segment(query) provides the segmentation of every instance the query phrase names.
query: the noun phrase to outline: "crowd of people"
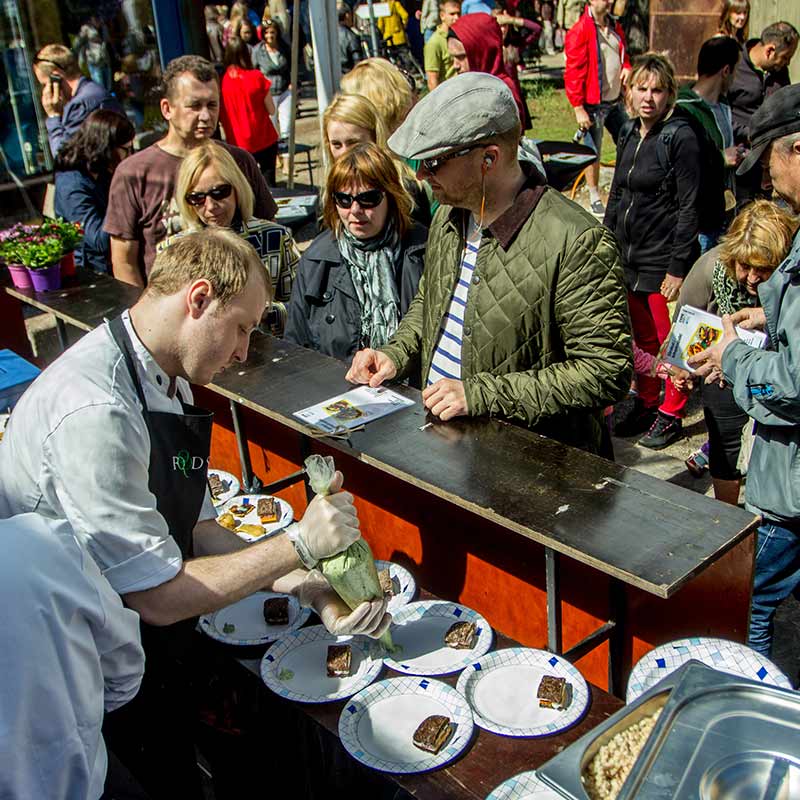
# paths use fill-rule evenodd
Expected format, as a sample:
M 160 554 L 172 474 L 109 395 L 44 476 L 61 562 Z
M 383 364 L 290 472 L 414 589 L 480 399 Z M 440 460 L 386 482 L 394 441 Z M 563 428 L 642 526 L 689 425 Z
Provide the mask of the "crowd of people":
M 461 416 L 501 418 L 592 453 L 613 458 L 609 409 L 635 391 L 636 399 L 615 432 L 658 450 L 679 439 L 689 391 L 701 385 L 710 472 L 718 500 L 739 503 L 742 431 L 755 427 L 746 485 L 745 507 L 760 515 L 749 645 L 769 656 L 775 608 L 800 584 L 800 383 L 796 335 L 800 325 L 800 85 L 790 85 L 788 70 L 799 36 L 789 22 L 775 22 L 750 40 L 748 0 L 724 0 L 718 34 L 701 44 L 695 81 L 680 87 L 668 55 L 651 52 L 632 58 L 610 0 L 591 0 L 574 10 L 565 39 L 565 90 L 580 132 L 599 153 L 605 129 L 616 142 L 616 169 L 604 204 L 597 167 L 587 170 L 588 211 L 551 187 L 522 139 L 532 120 L 516 71 L 520 51 L 541 35 L 553 47 L 557 7 L 541 0 L 530 19 L 510 0 L 501 9 L 457 0 L 424 3 L 418 18 L 425 35 L 426 95 L 389 60 L 365 57 L 353 39 L 339 38 L 344 73 L 339 92 L 322 115 L 321 232 L 300 256 L 290 231 L 275 222 L 276 155 L 291 104 L 285 3 L 272 0 L 260 15 L 239 1 L 227 12 L 205 7 L 212 59 L 183 55 L 164 67 L 160 110 L 168 130 L 161 140 L 133 153 L 134 128 L 100 78 L 83 77 L 75 52 L 59 45 L 44 46 L 34 61 L 56 169 L 56 210 L 85 228 L 80 264 L 144 289 L 135 306 L 86 336 L 43 372 L 14 409 L 0 449 L 0 521 L 9 544 L 0 591 L 38 603 L 54 574 L 71 576 L 70 591 L 57 595 L 58 611 L 81 622 L 64 650 L 47 722 L 32 717 L 29 736 L 42 744 L 32 761 L 0 773 L 0 796 L 100 797 L 106 772 L 106 745 L 153 797 L 200 797 L 192 744 L 193 701 L 183 673 L 192 656 L 187 637 L 197 618 L 265 587 L 292 593 L 317 611 L 329 631 L 380 636 L 390 623 L 384 599 L 346 608 L 315 569 L 320 559 L 341 552 L 360 536 L 353 497 L 341 490 L 342 476 L 285 533 L 249 547 L 218 525 L 205 482 L 211 415 L 194 405 L 190 384 L 206 385 L 219 370 L 245 360 L 256 328 L 343 361 L 342 373 L 353 385 L 405 381 L 419 388 L 426 411 L 443 423 Z M 723 335 L 690 361 L 691 373 L 665 362 L 662 351 L 675 310 L 688 305 L 722 316 Z M 35 680 L 27 655 L 2 650 L 3 694 L 18 721 Z M 394 0 L 380 31 L 401 47 L 408 13 Z M 766 331 L 769 345 L 757 350 L 740 341 L 734 325 Z M 175 469 L 174 454 L 186 451 L 201 468 Z M 3 603 L 7 631 L 21 620 Z M 340 9 L 339 25 L 349 29 L 352 8 Z M 38 635 L 37 649 L 60 633 L 51 629 Z M 42 781 L 58 771 L 62 793 Z M 82 47 L 97 45 L 88 31 Z

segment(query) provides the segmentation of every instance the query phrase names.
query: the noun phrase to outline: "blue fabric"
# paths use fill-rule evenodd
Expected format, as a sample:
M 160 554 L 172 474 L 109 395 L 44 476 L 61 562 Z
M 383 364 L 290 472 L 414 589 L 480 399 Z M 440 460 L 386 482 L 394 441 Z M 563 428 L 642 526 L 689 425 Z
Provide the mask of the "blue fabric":
M 110 236 L 102 230 L 108 203 L 110 180 L 96 181 L 89 175 L 77 170 L 71 171 L 60 171 L 55 174 L 55 198 L 54 203 L 56 215 L 72 222 L 80 222 L 84 230 L 84 240 L 82 246 L 75 250 L 75 261 L 77 266 L 84 266 L 98 272 L 110 272 Z
M 482 0 L 467 0 L 462 5 L 461 12 L 462 16 L 474 13 L 485 13 L 491 15 L 493 8 Z
M 758 530 L 757 539 L 756 560 L 748 644 L 751 648 L 770 658 L 772 645 L 774 615 L 781 602 L 793 592 L 800 582 L 800 538 L 797 533 L 788 528 L 765 522 Z
M 124 115 L 124 111 L 115 97 L 102 86 L 86 78 L 81 78 L 76 91 L 72 98 L 65 104 L 60 117 L 47 117 L 46 124 L 51 151 L 54 157 L 62 145 L 76 133 L 87 116 L 93 111 L 99 108 L 113 110 Z

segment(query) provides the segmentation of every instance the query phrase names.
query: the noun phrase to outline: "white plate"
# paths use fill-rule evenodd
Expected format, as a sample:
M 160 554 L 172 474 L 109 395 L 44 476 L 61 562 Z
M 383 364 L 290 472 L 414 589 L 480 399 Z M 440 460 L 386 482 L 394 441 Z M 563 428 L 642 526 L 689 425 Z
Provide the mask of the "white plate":
M 212 500 L 215 506 L 221 505 L 238 494 L 241 488 L 240 481 L 231 473 L 225 471 L 214 469 L 208 469 L 209 476 L 213 474 L 217 475 L 221 480 L 229 483 L 229 489 L 221 494 L 218 498 L 214 499 L 212 495 Z
M 626 703 L 630 703 L 690 659 L 695 659 L 715 669 L 783 688 L 793 689 L 791 682 L 777 666 L 765 657 L 743 644 L 723 639 L 700 637 L 691 637 L 659 646 L 642 657 L 631 672 L 626 693 Z
M 288 634 L 276 641 L 263 657 L 260 670 L 262 678 L 267 687 L 282 697 L 300 702 L 313 703 L 330 702 L 347 698 L 369 685 L 376 679 L 383 665 L 377 650 L 381 646 L 366 637 L 334 636 L 321 625 L 301 629 Z M 343 678 L 328 678 L 326 671 L 327 647 L 333 644 L 350 644 L 352 649 L 351 675 Z
M 239 524 L 248 524 L 261 525 L 265 529 L 265 533 L 260 536 L 254 536 L 236 531 L 232 531 L 245 541 L 250 542 L 258 541 L 269 535 L 273 534 L 290 524 L 293 519 L 293 510 L 289 503 L 280 498 L 273 498 L 278 501 L 281 511 L 281 516 L 277 522 L 262 525 L 257 514 L 257 504 L 259 499 L 272 497 L 268 495 L 253 494 L 251 495 L 241 495 L 234 497 L 217 507 L 218 517 L 227 511 L 232 505 L 252 505 L 252 510 L 242 517 L 236 517 Z
M 389 569 L 389 574 L 396 588 L 399 588 L 399 592 L 393 595 L 388 604 L 388 612 L 394 615 L 399 609 L 412 601 L 416 593 L 416 583 L 411 573 L 404 567 L 396 563 L 382 560 L 375 560 L 376 570 L 379 572 L 385 569 Z
M 546 651 L 523 648 L 510 648 L 489 653 L 465 669 L 459 678 L 457 688 L 467 699 L 473 711 L 476 724 L 485 729 L 501 735 L 517 737 L 534 737 L 552 734 L 570 727 L 581 718 L 589 704 L 589 688 L 584 678 L 574 666 L 563 658 Z M 565 678 L 572 685 L 572 703 L 564 710 L 541 708 L 536 697 L 541 678 L 546 675 Z
M 213 639 L 229 644 L 242 645 L 254 645 L 272 642 L 285 634 L 302 626 L 310 616 L 310 609 L 301 607 L 295 597 L 278 593 L 259 591 L 223 609 L 201 617 L 199 621 L 200 628 Z M 268 625 L 264 619 L 263 610 L 264 601 L 271 597 L 289 597 L 289 623 L 285 625 Z M 225 634 L 225 625 L 234 625 L 234 631 Z
M 529 771 L 517 775 L 497 786 L 484 800 L 528 800 L 528 798 L 536 798 L 536 800 L 563 800 L 563 796 L 548 786 L 538 778 L 535 771 Z
M 459 671 L 476 660 L 490 649 L 493 638 L 492 628 L 480 614 L 460 604 L 443 601 L 421 601 L 403 606 L 394 616 L 391 632 L 393 643 L 403 649 L 384 660 L 387 666 L 395 671 L 411 675 L 443 675 Z M 476 622 L 476 641 L 472 649 L 455 649 L 443 644 L 444 636 L 451 625 L 459 621 Z
M 451 687 L 434 679 L 403 677 L 379 681 L 360 692 L 344 707 L 339 720 L 339 734 L 342 744 L 355 759 L 376 770 L 393 773 L 419 773 L 438 768 L 458 756 L 470 742 L 474 728 L 472 714 L 465 700 Z M 412 741 L 413 734 L 423 719 L 435 714 L 448 716 L 455 727 L 450 739 L 436 755 L 417 748 Z

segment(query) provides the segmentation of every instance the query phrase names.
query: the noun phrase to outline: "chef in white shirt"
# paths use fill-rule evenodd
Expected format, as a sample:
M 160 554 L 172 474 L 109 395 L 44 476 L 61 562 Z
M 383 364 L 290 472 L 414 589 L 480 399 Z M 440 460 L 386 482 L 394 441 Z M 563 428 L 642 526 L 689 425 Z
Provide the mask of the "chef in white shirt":
M 250 337 L 270 299 L 271 281 L 253 247 L 230 231 L 211 228 L 182 237 L 158 255 L 141 298 L 128 312 L 92 331 L 43 371 L 17 404 L 0 447 L 0 482 L 13 514 L 35 511 L 45 516 L 69 521 L 114 589 L 140 614 L 147 666 L 142 690 L 134 703 L 109 718 L 104 730 L 111 748 L 154 797 L 200 797 L 200 787 L 191 737 L 192 707 L 186 692 L 187 649 L 197 616 L 225 606 L 264 587 L 313 596 L 313 606 L 332 631 L 379 636 L 391 622 L 383 600 L 364 603 L 353 612 L 331 591 L 301 591 L 308 570 L 321 558 L 339 553 L 360 537 L 352 495 L 344 491 L 313 499 L 300 522 L 265 542 L 248 545 L 217 524 L 206 481 L 212 414 L 194 406 L 189 382 L 205 386 L 218 371 L 246 359 Z M 341 488 L 342 475 L 337 473 L 333 490 Z
M 0 783 L 1 798 L 47 798 L 51 800 L 95 800 L 102 795 L 108 758 L 101 733 L 104 711 L 116 709 L 134 698 L 140 686 L 146 662 L 140 640 L 138 615 L 125 607 L 66 522 L 49 520 L 35 513 L 0 520 L 0 540 L 3 554 L 0 563 Z

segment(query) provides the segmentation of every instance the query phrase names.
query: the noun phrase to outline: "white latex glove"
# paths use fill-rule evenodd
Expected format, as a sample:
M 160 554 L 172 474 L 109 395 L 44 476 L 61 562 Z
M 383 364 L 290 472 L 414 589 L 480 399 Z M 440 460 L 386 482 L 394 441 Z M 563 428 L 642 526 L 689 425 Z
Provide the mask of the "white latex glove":
M 304 565 L 311 570 L 320 559 L 329 557 L 340 553 L 360 538 L 359 523 L 351 493 L 340 491 L 343 481 L 342 472 L 336 471 L 330 485 L 330 494 L 326 496 L 317 495 L 310 503 L 301 521 L 289 527 L 287 533 Z
M 336 593 L 322 574 L 316 570 L 312 570 L 293 592 L 302 606 L 311 608 L 317 613 L 326 629 L 334 635 L 363 635 L 373 638 L 379 638 L 388 628 L 393 618 L 386 611 L 388 600 L 386 596 L 374 601 L 365 601 L 352 611 Z

